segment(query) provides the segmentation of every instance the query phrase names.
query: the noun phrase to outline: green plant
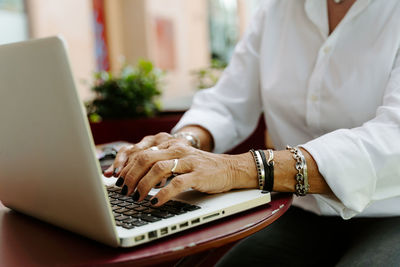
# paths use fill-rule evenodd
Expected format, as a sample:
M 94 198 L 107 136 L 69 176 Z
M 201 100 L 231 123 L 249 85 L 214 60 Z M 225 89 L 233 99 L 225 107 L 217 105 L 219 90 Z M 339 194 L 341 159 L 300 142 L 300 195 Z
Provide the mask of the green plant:
M 126 118 L 149 117 L 155 115 L 160 109 L 160 104 L 157 97 L 161 95 L 160 86 L 160 79 L 162 72 L 154 68 L 152 62 L 141 60 L 135 67 L 127 66 L 122 69 L 119 75 L 114 76 L 112 73 L 104 71 L 96 73 L 94 85 L 92 88 L 96 95 L 92 101 L 86 104 L 89 117 L 91 122 L 97 122 L 102 119 L 115 118 Z
M 212 87 L 217 83 L 222 73 L 226 66 L 226 63 L 222 62 L 221 60 L 213 59 L 211 62 L 211 66 L 210 66 L 206 68 L 194 71 L 193 74 L 196 77 L 197 89 L 204 89 Z

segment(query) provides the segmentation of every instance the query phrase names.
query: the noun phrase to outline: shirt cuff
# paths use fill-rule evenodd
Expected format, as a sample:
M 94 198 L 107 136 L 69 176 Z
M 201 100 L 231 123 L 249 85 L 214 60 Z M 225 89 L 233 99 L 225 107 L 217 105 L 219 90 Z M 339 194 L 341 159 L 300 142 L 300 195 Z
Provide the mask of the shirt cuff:
M 344 219 L 349 219 L 360 213 L 370 204 L 376 185 L 376 177 L 374 169 L 368 154 L 359 138 L 350 130 L 342 129 L 327 134 L 313 140 L 301 146 L 305 149 L 312 155 L 318 166 L 319 171 L 333 192 L 335 196 L 319 195 L 314 196 L 322 213 L 331 213 L 333 210 Z
M 214 146 L 213 153 L 222 153 L 228 150 L 237 145 L 237 140 L 238 138 L 235 133 L 235 130 L 232 126 L 229 119 L 216 112 L 208 111 L 206 113 L 200 110 L 196 109 L 191 109 L 187 111 L 175 127 L 172 129 L 171 133 L 175 133 L 180 129 L 186 126 L 191 125 L 198 125 L 208 130 L 211 134 L 213 138 L 214 142 Z

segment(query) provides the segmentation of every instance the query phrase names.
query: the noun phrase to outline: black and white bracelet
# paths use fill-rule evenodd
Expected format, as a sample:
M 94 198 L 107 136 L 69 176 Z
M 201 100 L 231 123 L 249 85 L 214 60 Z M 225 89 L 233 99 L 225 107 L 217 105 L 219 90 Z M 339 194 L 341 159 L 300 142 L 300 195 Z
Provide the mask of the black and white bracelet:
M 268 161 L 263 150 L 257 150 L 251 149 L 250 151 L 252 154 L 256 164 L 259 184 L 259 189 L 265 191 L 272 192 L 273 188 L 274 180 L 274 170 L 273 151 L 271 150 L 267 150 L 269 154 Z
M 265 170 L 262 158 L 260 152 L 257 150 L 251 149 L 250 151 L 254 158 L 257 170 L 258 178 L 259 189 L 262 190 L 263 190 L 265 181 Z
M 310 187 L 308 181 L 307 164 L 304 156 L 301 151 L 297 146 L 295 147 L 287 146 L 286 149 L 293 153 L 293 157 L 296 161 L 295 167 L 298 172 L 295 176 L 295 178 L 297 182 L 295 186 L 295 194 L 298 196 L 305 196 L 308 192 Z

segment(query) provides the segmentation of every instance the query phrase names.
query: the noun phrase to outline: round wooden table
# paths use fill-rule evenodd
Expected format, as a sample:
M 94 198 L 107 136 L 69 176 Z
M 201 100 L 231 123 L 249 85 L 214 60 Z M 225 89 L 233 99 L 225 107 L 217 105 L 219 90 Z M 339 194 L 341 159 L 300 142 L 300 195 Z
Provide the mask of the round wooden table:
M 67 266 L 76 265 L 82 266 L 91 265 L 99 266 L 112 265 L 126 265 L 133 266 L 156 265 L 163 263 L 175 261 L 183 257 L 229 244 L 252 234 L 266 227 L 285 213 L 292 203 L 292 195 L 284 193 L 273 193 L 271 203 L 213 222 L 155 241 L 140 246 L 129 248 L 111 248 L 72 233 L 10 210 L 0 203 L 0 266 L 50 266 L 63 265 Z

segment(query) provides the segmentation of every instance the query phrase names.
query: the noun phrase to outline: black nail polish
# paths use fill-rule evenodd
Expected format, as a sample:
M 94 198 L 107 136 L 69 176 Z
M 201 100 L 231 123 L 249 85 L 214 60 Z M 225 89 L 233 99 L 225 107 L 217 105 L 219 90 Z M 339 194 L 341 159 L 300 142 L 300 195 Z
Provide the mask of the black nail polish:
M 116 186 L 121 187 L 122 186 L 124 182 L 124 178 L 122 177 L 118 178 L 118 179 L 115 184 Z
M 134 201 L 138 201 L 140 198 L 140 193 L 136 190 L 133 195 L 132 198 Z
M 158 203 L 158 198 L 154 197 L 156 198 L 151 199 L 151 201 L 150 201 L 152 205 L 154 205 Z
M 115 168 L 113 172 L 113 176 L 116 177 L 117 173 L 119 172 L 119 168 Z
M 161 182 L 157 183 L 159 184 L 156 184 L 157 187 L 161 186 Z
M 127 185 L 124 185 L 120 193 L 123 195 L 126 195 L 128 193 L 128 189 Z

